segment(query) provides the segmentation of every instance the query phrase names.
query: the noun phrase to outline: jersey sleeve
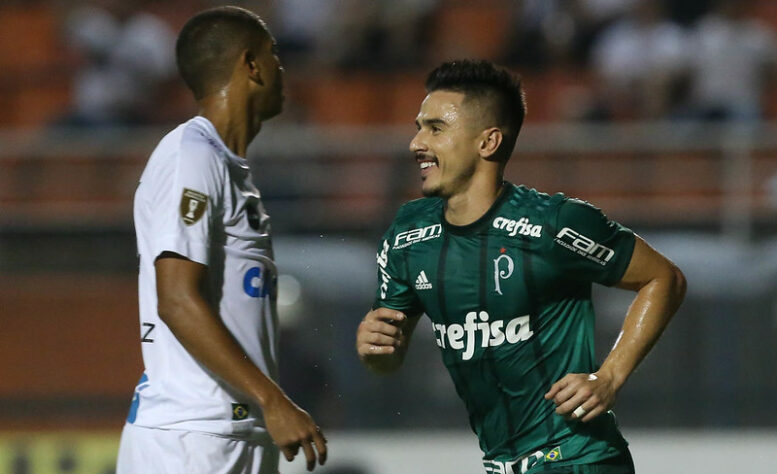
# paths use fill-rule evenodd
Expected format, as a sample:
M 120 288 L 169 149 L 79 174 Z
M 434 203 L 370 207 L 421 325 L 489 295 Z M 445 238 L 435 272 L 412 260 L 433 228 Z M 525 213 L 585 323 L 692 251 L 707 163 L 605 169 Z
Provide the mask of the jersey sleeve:
M 385 307 L 405 312 L 411 314 L 422 312 L 422 306 L 413 289 L 407 277 L 407 262 L 401 250 L 392 249 L 394 236 L 394 225 L 393 224 L 381 240 L 376 257 L 378 269 L 378 287 L 373 308 Z
M 608 219 L 601 210 L 586 202 L 574 199 L 566 199 L 559 205 L 554 228 L 555 232 L 550 252 L 550 259 L 563 273 L 576 279 L 595 282 L 609 286 L 619 282 L 630 263 L 635 243 L 635 237 L 632 231 L 616 222 Z
M 195 142 L 182 146 L 179 155 L 171 158 L 175 160 L 169 179 L 157 183 L 156 196 L 154 215 L 154 231 L 152 237 L 152 252 L 155 258 L 165 251 L 174 252 L 191 260 L 205 265 L 209 265 L 209 252 L 213 229 L 214 217 L 218 215 L 221 204 L 224 182 L 221 160 L 207 144 L 200 144 Z

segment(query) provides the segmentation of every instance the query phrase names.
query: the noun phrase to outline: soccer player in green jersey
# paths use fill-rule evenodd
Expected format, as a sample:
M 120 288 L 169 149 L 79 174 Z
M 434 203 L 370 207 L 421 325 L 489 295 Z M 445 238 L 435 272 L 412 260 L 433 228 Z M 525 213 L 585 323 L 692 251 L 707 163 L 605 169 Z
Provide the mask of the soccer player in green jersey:
M 486 473 L 630 473 L 635 470 L 626 444 L 617 427 L 611 409 L 620 388 L 654 344 L 683 299 L 686 281 L 678 268 L 630 230 L 606 218 L 600 210 L 587 203 L 558 194 L 551 196 L 503 181 L 503 171 L 513 149 L 526 111 L 519 78 L 486 61 L 455 61 L 436 68 L 426 82 L 427 93 L 415 122 L 419 130 L 409 145 L 420 171 L 424 198 L 404 204 L 381 242 L 377 256 L 379 286 L 374 306 L 358 327 L 356 345 L 362 362 L 377 372 L 390 372 L 400 367 L 416 324 L 423 313 L 429 317 L 444 362 L 467 409 L 472 428 L 479 438 Z M 594 314 L 590 290 L 594 282 L 635 291 L 637 296 L 627 311 L 620 336 L 600 367 L 594 361 Z

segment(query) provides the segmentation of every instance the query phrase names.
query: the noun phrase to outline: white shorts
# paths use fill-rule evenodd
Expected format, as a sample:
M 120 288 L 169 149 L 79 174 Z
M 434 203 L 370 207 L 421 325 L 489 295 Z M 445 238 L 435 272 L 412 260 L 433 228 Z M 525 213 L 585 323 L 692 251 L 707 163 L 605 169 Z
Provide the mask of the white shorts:
M 157 429 L 141 427 L 126 423 L 123 429 L 119 448 L 116 474 L 278 474 L 279 451 L 267 434 L 266 439 L 254 440 L 244 440 L 217 436 L 199 432 Z

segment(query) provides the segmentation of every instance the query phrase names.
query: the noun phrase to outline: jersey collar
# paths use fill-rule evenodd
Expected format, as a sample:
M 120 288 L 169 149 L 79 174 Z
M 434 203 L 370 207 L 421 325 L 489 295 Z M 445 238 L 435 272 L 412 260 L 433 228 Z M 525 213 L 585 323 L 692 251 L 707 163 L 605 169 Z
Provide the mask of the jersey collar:
M 204 132 L 208 134 L 220 148 L 226 158 L 237 165 L 243 168 L 248 168 L 248 163 L 246 159 L 235 154 L 225 144 L 212 123 L 206 118 L 202 116 L 197 116 L 190 120 L 202 128 Z
M 461 226 L 450 224 L 445 218 L 445 207 L 442 205 L 441 212 L 441 221 L 447 232 L 458 235 L 465 235 L 474 233 L 478 231 L 491 220 L 506 199 L 509 194 L 508 189 L 512 184 L 506 181 L 503 181 L 501 191 L 494 202 L 484 215 L 479 218 L 475 221 L 469 224 Z

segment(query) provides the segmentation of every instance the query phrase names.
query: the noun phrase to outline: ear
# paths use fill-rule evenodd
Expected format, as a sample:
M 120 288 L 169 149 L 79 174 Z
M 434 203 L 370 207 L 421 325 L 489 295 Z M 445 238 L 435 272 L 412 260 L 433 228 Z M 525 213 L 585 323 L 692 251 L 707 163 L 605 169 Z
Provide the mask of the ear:
M 497 152 L 503 141 L 503 135 L 501 130 L 496 127 L 492 127 L 483 131 L 481 135 L 481 139 L 479 144 L 478 151 L 481 157 L 487 160 L 497 160 Z
M 240 57 L 240 62 L 247 72 L 250 80 L 254 81 L 260 85 L 264 85 L 261 73 L 256 56 L 252 51 L 247 49 L 243 51 Z

